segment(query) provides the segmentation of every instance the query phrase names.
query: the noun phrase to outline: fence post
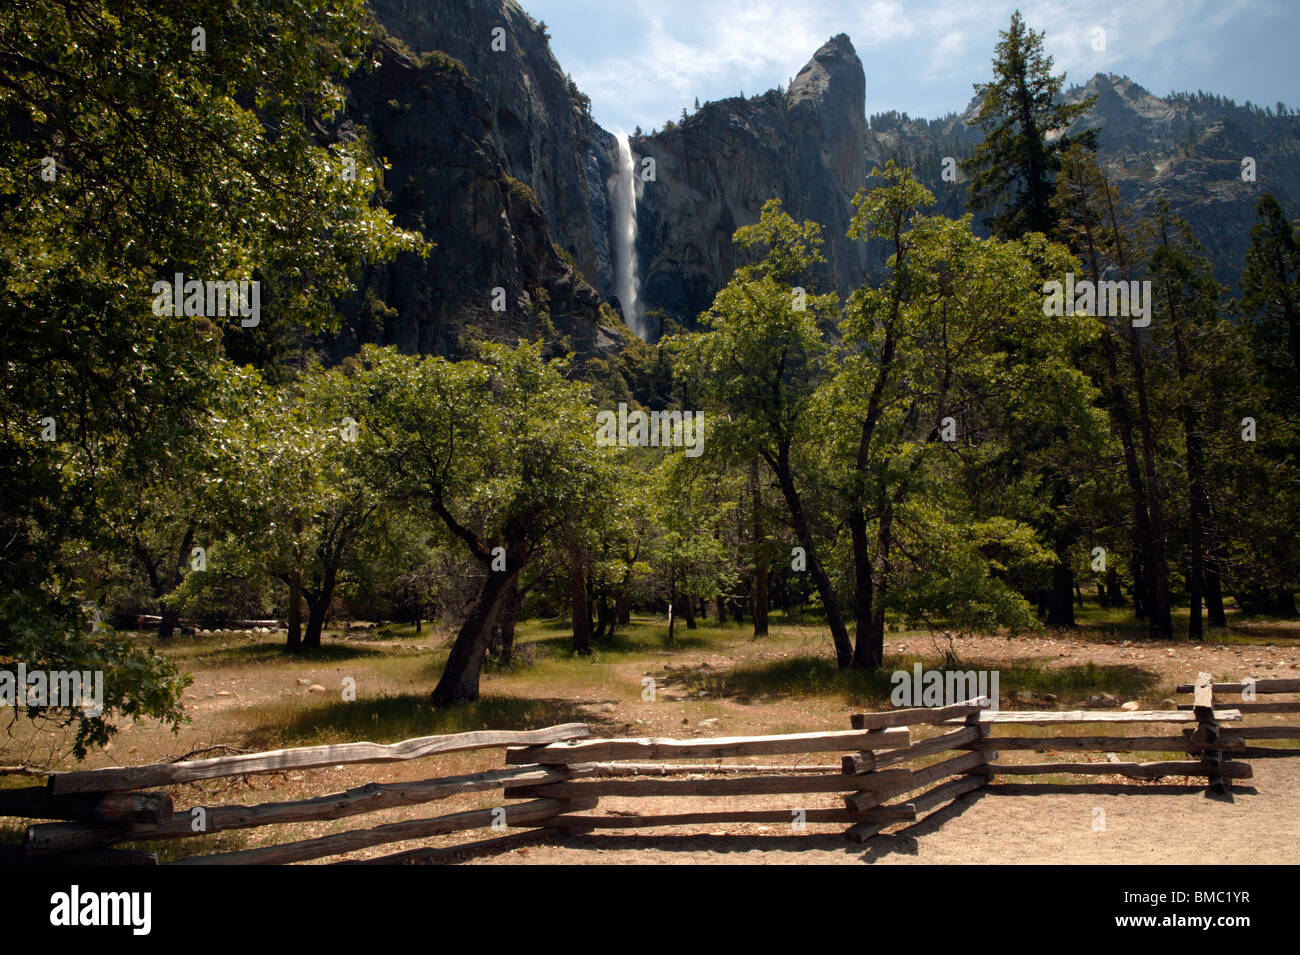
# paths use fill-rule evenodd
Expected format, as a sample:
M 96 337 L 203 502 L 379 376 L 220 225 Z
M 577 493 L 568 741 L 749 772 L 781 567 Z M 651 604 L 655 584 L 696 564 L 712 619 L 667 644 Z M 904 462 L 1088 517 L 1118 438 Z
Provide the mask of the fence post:
M 1200 672 L 1194 688 L 1193 711 L 1199 725 L 1192 737 L 1193 742 L 1204 744 L 1217 742 L 1220 737 L 1220 728 L 1215 717 L 1213 705 L 1213 679 L 1210 673 Z M 1208 776 L 1207 796 L 1231 798 L 1231 786 L 1229 778 L 1213 773 Z M 1201 765 L 1211 769 L 1219 769 L 1223 761 L 1223 751 L 1219 749 L 1206 749 L 1200 755 Z

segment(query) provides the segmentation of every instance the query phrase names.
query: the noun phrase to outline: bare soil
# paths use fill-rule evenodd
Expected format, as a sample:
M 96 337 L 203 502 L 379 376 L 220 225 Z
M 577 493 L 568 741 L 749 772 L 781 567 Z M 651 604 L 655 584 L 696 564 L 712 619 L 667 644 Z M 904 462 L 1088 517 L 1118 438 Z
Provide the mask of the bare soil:
M 788 628 L 757 642 L 739 627 L 682 646 L 547 663 L 485 677 L 483 698 L 458 727 L 422 704 L 441 666 L 440 638 L 365 641 L 363 654 L 333 662 L 286 661 L 218 655 L 215 643 L 190 662 L 196 679 L 185 695 L 192 722 L 176 735 L 148 721 L 126 726 L 107 752 L 94 753 L 81 767 L 132 765 L 176 758 L 205 747 L 274 748 L 286 727 L 320 726 L 319 737 L 289 740 L 289 746 L 368 737 L 336 723 L 340 680 L 355 677 L 360 707 L 373 706 L 374 739 L 401 738 L 382 731 L 396 697 L 416 735 L 488 726 L 521 728 L 580 718 L 597 734 L 683 737 L 846 729 L 848 714 L 865 708 L 834 694 L 734 690 L 726 677 L 734 671 L 826 654 L 816 628 Z M 1172 779 L 1158 785 L 1105 777 L 1115 791 L 1028 792 L 1022 777 L 1003 777 L 987 788 L 859 845 L 846 840 L 843 825 L 717 824 L 691 834 L 678 830 L 609 830 L 585 834 L 524 832 L 504 838 L 489 829 L 381 847 L 351 855 L 352 859 L 390 858 L 417 850 L 428 862 L 658 864 L 1245 863 L 1300 863 L 1300 759 L 1252 759 L 1255 777 L 1236 784 L 1232 802 L 1209 799 L 1196 779 Z M 950 646 L 973 667 L 1035 665 L 1049 671 L 1114 666 L 1141 676 L 1145 690 L 1133 697 L 1145 709 L 1173 708 L 1173 687 L 1205 669 L 1221 681 L 1253 677 L 1300 677 L 1300 643 L 1293 628 L 1275 625 L 1267 634 L 1238 630 L 1238 641 L 1206 643 L 1132 641 L 1119 634 L 1082 633 L 1009 640 L 1004 637 L 961 637 Z M 503 765 L 500 751 L 483 751 L 408 762 L 292 772 L 171 787 L 176 805 L 250 804 L 316 796 L 366 784 L 477 772 Z M 228 851 L 495 805 L 500 794 L 487 793 L 337 820 L 219 834 L 162 847 L 164 854 Z M 58 734 L 29 733 L 21 720 L 0 740 L 0 764 L 28 761 L 67 745 Z M 708 799 L 603 799 L 596 814 L 707 811 Z M 1086 694 L 1024 692 L 1003 685 L 1002 708 L 1082 708 Z M 940 653 L 950 645 L 911 633 L 889 635 L 886 663 Z M 837 795 L 750 797 L 743 808 L 840 808 Z M 1242 725 L 1296 725 L 1300 714 L 1252 714 Z M 654 701 L 641 698 L 647 674 L 659 683 Z M 1003 759 L 1042 761 L 1054 756 L 1015 751 Z M 1123 732 L 1169 732 L 1169 727 L 1125 725 Z M 24 823 L 10 822 L 0 839 L 18 839 Z M 838 754 L 803 757 L 803 763 L 834 763 Z M 0 785 L 30 785 L 32 780 L 0 776 Z M 1049 782 L 1082 784 L 1093 780 L 1061 776 Z M 1068 756 L 1105 761 L 1101 753 Z M 52 767 L 73 768 L 59 755 Z

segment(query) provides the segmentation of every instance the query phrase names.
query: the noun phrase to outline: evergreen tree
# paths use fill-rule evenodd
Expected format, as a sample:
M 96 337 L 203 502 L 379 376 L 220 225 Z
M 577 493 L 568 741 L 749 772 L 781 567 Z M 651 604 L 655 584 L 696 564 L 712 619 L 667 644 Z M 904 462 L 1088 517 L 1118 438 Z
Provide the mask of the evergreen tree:
M 1052 58 L 1043 52 L 1043 33 L 1027 29 L 1018 10 L 996 49 L 993 81 L 974 86 L 982 101 L 973 123 L 984 129 L 985 139 L 960 166 L 970 177 L 970 209 L 992 213 L 986 221 L 993 233 L 1003 238 L 1017 238 L 1031 230 L 1051 235 L 1057 221 L 1051 203 L 1061 155 L 1076 142 L 1095 148 L 1095 129 L 1049 139 L 1052 133 L 1062 132 L 1095 103 L 1095 96 L 1075 105 L 1058 102 L 1065 75 L 1052 76 Z

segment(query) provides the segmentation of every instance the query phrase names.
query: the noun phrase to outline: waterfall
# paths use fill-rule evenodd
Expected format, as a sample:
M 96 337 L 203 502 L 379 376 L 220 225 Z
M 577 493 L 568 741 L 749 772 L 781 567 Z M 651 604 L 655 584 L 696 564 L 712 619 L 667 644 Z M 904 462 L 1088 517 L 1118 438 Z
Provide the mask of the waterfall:
M 639 338 L 646 339 L 648 330 L 643 327 L 638 298 L 639 288 L 636 260 L 636 198 L 634 160 L 627 135 L 620 133 L 616 135 L 618 153 L 615 172 L 608 184 L 613 209 L 614 231 L 615 289 L 626 323 Z

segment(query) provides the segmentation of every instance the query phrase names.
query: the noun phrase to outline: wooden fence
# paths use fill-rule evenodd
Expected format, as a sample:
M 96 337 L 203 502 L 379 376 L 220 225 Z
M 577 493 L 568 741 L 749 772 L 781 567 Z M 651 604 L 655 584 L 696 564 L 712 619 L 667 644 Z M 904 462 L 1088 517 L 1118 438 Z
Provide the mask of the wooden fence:
M 174 864 L 279 864 L 337 856 L 382 845 L 489 827 L 581 831 L 651 827 L 689 827 L 724 823 L 847 824 L 847 837 L 861 842 L 897 823 L 911 821 L 988 784 L 995 776 L 1083 775 L 1151 780 L 1169 777 L 1204 777 L 1211 793 L 1227 794 L 1233 781 L 1253 776 L 1248 758 L 1300 755 L 1300 750 L 1258 746 L 1247 741 L 1300 738 L 1299 726 L 1235 727 L 1243 712 L 1300 712 L 1300 702 L 1254 702 L 1256 695 L 1300 693 L 1300 680 L 1263 680 L 1215 686 L 1207 673 L 1177 690 L 1194 695 L 1191 704 L 1167 711 L 989 711 L 983 698 L 948 706 L 853 715 L 848 730 L 778 735 L 684 739 L 648 738 L 592 738 L 585 724 L 566 724 L 533 731 L 487 731 L 420 738 L 393 744 L 357 743 L 309 747 L 181 762 L 52 774 L 45 787 L 0 791 L 0 815 L 58 821 L 33 823 L 26 830 L 19 861 L 38 863 L 156 864 L 156 853 L 115 848 L 125 843 L 173 840 L 271 825 L 337 819 L 473 793 L 500 792 L 502 803 L 496 807 L 419 818 L 249 849 L 194 856 Z M 483 748 L 505 748 L 505 767 L 473 774 L 367 785 L 323 796 L 253 805 L 194 806 L 179 811 L 163 787 L 209 779 L 341 765 L 402 761 Z M 593 814 L 603 798 L 703 799 L 703 807 L 691 811 Z M 737 802 L 742 797 L 796 796 L 840 793 L 844 808 L 751 808 Z M 1172 724 L 1182 732 L 1162 735 L 1067 735 L 1070 726 L 1131 725 Z M 1015 751 L 1106 753 L 1107 761 L 1005 762 L 1004 754 Z M 698 761 L 836 753 L 840 763 L 807 765 Z M 1123 762 L 1115 753 L 1184 752 L 1189 760 Z M 1049 728 L 1049 735 L 1000 735 L 1003 724 Z M 913 729 L 934 727 L 937 735 L 913 740 Z

